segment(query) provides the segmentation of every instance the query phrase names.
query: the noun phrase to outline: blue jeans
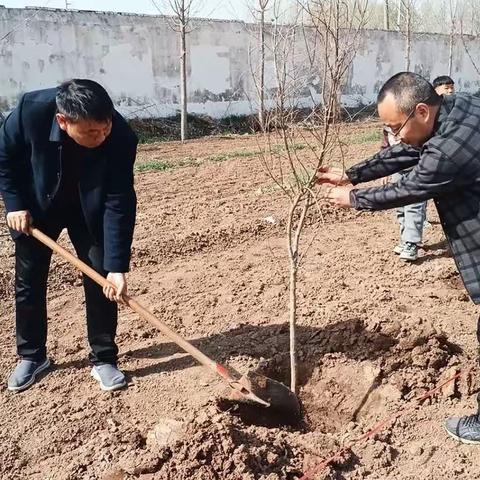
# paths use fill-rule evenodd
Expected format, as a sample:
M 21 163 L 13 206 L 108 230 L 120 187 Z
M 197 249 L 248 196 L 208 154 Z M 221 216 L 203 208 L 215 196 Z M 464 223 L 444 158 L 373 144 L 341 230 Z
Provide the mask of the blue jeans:
M 401 242 L 404 243 L 408 242 L 417 244 L 422 241 L 424 224 L 426 219 L 426 209 L 427 201 L 423 202 L 404 206 L 396 209 L 397 220 L 400 226 L 400 230 Z M 392 178 L 395 181 L 399 180 L 405 173 L 401 172 L 394 175 Z

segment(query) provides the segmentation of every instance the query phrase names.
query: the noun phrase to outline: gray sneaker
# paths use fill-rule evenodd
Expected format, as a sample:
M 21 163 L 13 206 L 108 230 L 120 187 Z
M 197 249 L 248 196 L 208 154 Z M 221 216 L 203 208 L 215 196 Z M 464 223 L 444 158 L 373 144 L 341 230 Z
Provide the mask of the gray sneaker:
M 398 255 L 399 255 L 403 252 L 404 246 L 404 245 L 401 241 L 399 244 L 394 247 L 393 252 Z
M 448 434 L 460 442 L 468 444 L 480 444 L 480 423 L 478 414 L 462 417 L 455 417 L 447 419 L 445 423 L 445 428 Z
M 126 382 L 125 375 L 113 364 L 105 364 L 101 365 L 97 365 L 92 368 L 91 373 L 92 377 L 99 382 L 102 390 L 107 391 L 111 391 L 119 389 L 126 386 Z
M 19 392 L 24 390 L 31 386 L 35 381 L 38 374 L 50 366 L 50 361 L 48 358 L 39 362 L 23 359 L 19 362 L 8 379 L 7 389 L 11 391 Z
M 410 242 L 405 242 L 402 252 L 400 254 L 400 259 L 407 261 L 413 261 L 417 260 L 418 256 L 418 248 L 417 244 Z

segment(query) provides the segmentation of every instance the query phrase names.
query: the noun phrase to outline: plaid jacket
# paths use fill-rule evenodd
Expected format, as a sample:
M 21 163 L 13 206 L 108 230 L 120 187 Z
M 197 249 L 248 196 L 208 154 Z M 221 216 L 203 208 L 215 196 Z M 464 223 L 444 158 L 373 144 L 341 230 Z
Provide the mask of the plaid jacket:
M 480 305 L 480 99 L 464 94 L 458 94 L 453 96 L 445 97 L 439 111 L 434 128 L 433 136 L 419 150 L 403 144 L 382 150 L 371 158 L 354 166 L 346 172 L 353 185 L 383 177 L 409 167 L 413 167 L 409 174 L 395 182 L 379 187 L 352 190 L 351 197 L 352 205 L 359 210 L 382 210 L 419 202 L 432 198 L 437 208 L 443 229 L 448 240 L 458 269 L 467 290 L 473 302 Z

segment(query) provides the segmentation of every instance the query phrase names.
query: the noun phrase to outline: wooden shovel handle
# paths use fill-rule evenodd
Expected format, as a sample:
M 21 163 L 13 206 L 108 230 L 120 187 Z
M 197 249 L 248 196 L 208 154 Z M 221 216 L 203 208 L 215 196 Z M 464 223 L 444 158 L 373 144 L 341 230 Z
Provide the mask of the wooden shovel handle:
M 209 368 L 229 381 L 233 380 L 230 375 L 227 369 L 208 357 L 195 347 L 171 329 L 164 323 L 158 319 L 146 308 L 137 301 L 128 295 L 123 295 L 125 303 L 137 313 L 151 324 L 157 328 L 171 340 L 194 358 L 201 364 Z M 36 228 L 31 228 L 30 235 L 51 249 L 102 287 L 107 286 L 112 286 L 115 290 L 115 286 L 109 282 L 101 275 L 69 252 L 49 237 Z

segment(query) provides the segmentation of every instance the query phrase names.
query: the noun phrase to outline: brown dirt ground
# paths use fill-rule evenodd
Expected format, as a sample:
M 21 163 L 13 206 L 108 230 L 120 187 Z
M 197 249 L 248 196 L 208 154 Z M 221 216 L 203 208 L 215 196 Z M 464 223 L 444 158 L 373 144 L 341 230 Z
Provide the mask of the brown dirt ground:
M 82 289 L 79 276 L 57 258 L 53 262 L 49 292 L 49 354 L 54 362 L 54 368 L 29 390 L 19 395 L 0 389 L 0 475 L 1 479 L 69 480 L 176 479 L 276 480 L 297 478 L 380 420 L 413 403 L 413 399 L 455 371 L 473 366 L 476 353 L 475 326 L 477 308 L 467 299 L 431 205 L 422 256 L 415 264 L 403 264 L 391 251 L 399 237 L 391 211 L 373 214 L 334 210 L 324 206 L 322 224 L 313 214 L 306 231 L 307 237 L 319 228 L 300 276 L 299 309 L 300 396 L 305 410 L 305 424 L 295 429 L 250 424 L 234 411 L 223 411 L 213 399 L 224 391 L 222 383 L 127 309 L 122 309 L 118 335 L 121 367 L 130 378 L 127 390 L 104 394 L 89 375 Z M 198 164 L 163 172 L 148 171 L 136 175 L 139 206 L 129 291 L 173 328 L 211 356 L 243 371 L 259 365 L 269 374 L 285 381 L 288 358 L 287 279 L 283 233 L 286 201 L 273 187 L 257 158 L 234 154 L 254 150 L 256 138 L 242 136 L 153 145 L 140 149 L 139 163 L 157 159 L 183 163 L 185 157 L 199 159 Z M 479 448 L 459 444 L 445 434 L 442 424 L 446 416 L 471 412 L 474 407 L 473 386 L 465 379 L 409 411 L 373 439 L 358 445 L 331 466 L 309 477 L 317 479 L 480 479 Z M 5 380 L 15 363 L 12 293 L 13 250 L 2 226 L 0 241 L 0 323 L 4 333 L 0 338 L 0 376 Z M 349 145 L 346 154 L 350 164 L 376 151 L 376 141 Z M 369 125 L 347 127 L 351 138 L 377 127 Z M 227 162 L 209 161 L 212 155 L 229 154 Z

